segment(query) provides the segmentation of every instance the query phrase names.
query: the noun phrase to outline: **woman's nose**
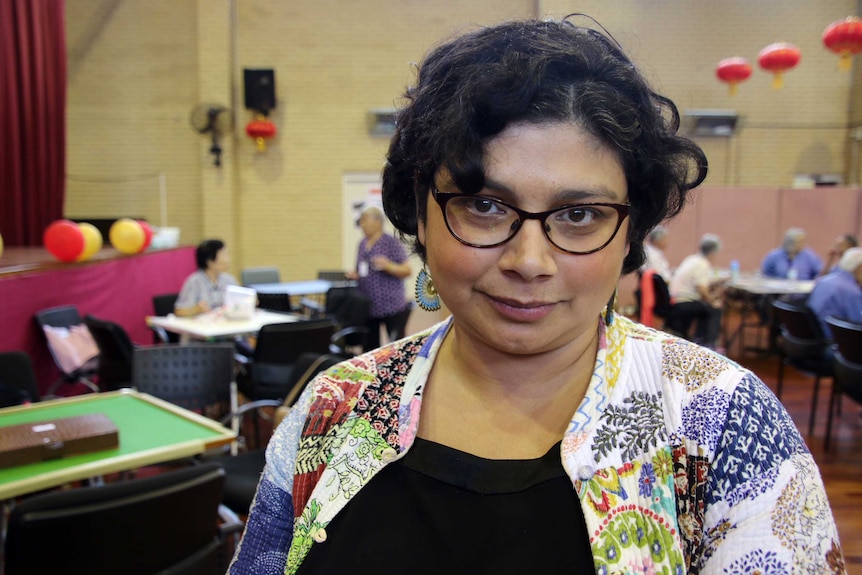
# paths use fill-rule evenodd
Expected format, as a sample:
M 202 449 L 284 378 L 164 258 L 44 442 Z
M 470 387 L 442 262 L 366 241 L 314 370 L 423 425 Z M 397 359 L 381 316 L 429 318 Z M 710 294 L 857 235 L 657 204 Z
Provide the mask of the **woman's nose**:
M 546 224 L 538 220 L 527 220 L 522 222 L 519 230 L 504 246 L 504 250 L 499 262 L 501 269 L 514 272 L 526 279 L 554 274 L 557 270 L 557 265 L 554 256 L 556 249 L 546 235 L 542 228 Z

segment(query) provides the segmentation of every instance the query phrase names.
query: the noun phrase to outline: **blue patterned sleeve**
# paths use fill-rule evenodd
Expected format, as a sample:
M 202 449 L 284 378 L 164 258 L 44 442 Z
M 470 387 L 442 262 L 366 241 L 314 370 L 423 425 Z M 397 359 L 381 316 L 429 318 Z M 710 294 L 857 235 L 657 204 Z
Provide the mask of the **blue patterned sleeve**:
M 242 539 L 229 569 L 231 575 L 249 574 L 264 575 L 282 575 L 293 534 L 294 510 L 292 498 L 293 476 L 299 440 L 311 400 L 311 386 L 308 386 L 292 410 L 275 432 L 267 448 L 267 462 L 253 502 Z
M 780 575 L 798 572 L 843 573 L 843 559 L 833 518 L 819 471 L 797 428 L 780 402 L 758 378 L 748 372 L 731 393 L 724 423 L 708 473 L 704 503 L 706 511 L 700 548 L 691 565 L 693 573 L 745 573 L 760 572 Z

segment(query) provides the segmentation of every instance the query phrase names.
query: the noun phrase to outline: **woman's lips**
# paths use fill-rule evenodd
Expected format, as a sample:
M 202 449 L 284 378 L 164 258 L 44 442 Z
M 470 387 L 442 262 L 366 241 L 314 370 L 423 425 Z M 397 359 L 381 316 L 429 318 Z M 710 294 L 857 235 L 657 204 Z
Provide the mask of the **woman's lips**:
M 502 316 L 513 321 L 526 322 L 531 322 L 539 320 L 545 317 L 553 311 L 556 302 L 530 301 L 522 301 L 496 297 L 488 295 L 487 296 L 492 307 Z

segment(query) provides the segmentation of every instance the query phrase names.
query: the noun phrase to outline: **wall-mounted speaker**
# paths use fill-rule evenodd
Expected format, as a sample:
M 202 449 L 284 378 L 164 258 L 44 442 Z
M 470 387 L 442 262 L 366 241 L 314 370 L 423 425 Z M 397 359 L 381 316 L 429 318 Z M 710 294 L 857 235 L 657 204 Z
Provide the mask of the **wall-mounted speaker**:
M 393 108 L 376 108 L 368 111 L 367 116 L 367 124 L 369 135 L 376 137 L 387 137 L 392 136 L 395 132 L 396 126 L 395 122 L 396 118 L 396 110 Z
M 244 69 L 244 105 L 246 109 L 254 110 L 266 115 L 276 107 L 275 80 L 274 69 Z
M 685 110 L 682 121 L 685 130 L 688 135 L 692 137 L 730 137 L 734 135 L 737 128 L 739 117 L 736 110 L 702 109 L 696 110 Z

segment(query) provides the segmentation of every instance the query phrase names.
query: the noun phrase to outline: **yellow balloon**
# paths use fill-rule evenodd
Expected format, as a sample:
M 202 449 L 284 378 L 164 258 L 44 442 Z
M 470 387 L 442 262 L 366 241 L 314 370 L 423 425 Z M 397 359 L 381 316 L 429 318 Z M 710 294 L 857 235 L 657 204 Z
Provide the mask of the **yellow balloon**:
M 103 239 L 100 231 L 93 225 L 86 222 L 78 223 L 78 225 L 84 237 L 84 250 L 78 257 L 76 261 L 84 261 L 89 259 L 101 249 L 103 244 Z
M 0 256 L 2 256 L 3 248 L 3 240 L 1 235 L 0 237 Z
M 123 254 L 134 254 L 139 252 L 143 246 L 145 241 L 145 233 L 140 223 L 133 219 L 129 218 L 122 218 L 113 223 L 109 231 L 109 238 L 113 247 Z

